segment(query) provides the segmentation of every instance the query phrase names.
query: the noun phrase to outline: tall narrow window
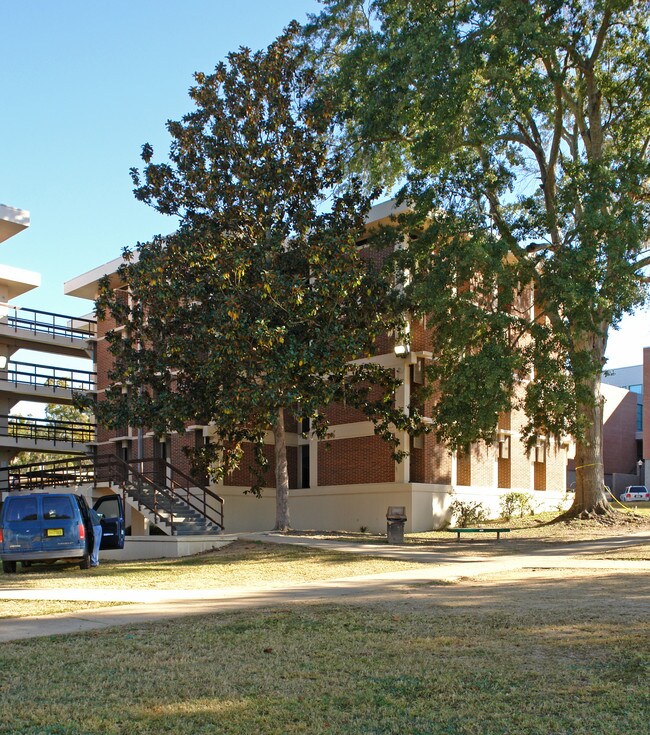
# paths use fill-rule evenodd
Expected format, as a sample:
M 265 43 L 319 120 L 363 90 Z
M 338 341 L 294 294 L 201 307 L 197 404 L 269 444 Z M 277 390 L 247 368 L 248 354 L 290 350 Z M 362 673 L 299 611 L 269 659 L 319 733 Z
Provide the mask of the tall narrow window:
M 304 444 L 299 446 L 300 452 L 300 471 L 301 481 L 300 486 L 303 488 L 310 488 L 310 448 L 309 444 Z
M 459 450 L 456 457 L 457 469 L 457 484 L 460 485 L 467 486 L 471 485 L 471 456 L 470 452 L 466 452 Z

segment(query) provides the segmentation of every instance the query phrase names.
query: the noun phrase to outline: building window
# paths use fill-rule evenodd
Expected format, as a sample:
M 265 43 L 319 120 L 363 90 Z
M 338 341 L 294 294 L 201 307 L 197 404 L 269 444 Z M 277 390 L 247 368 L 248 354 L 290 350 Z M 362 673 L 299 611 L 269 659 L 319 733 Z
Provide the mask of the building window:
M 301 481 L 300 484 L 301 488 L 310 488 L 310 448 L 309 444 L 304 444 L 299 446 L 300 454 L 300 477 Z
M 637 404 L 637 413 L 636 430 L 639 432 L 643 430 L 643 404 Z
M 498 488 L 511 488 L 511 472 L 510 449 L 510 444 L 511 440 L 510 436 L 503 436 L 498 443 Z
M 456 458 L 457 468 L 457 485 L 467 486 L 471 485 L 471 456 L 469 452 L 463 452 L 459 451 Z

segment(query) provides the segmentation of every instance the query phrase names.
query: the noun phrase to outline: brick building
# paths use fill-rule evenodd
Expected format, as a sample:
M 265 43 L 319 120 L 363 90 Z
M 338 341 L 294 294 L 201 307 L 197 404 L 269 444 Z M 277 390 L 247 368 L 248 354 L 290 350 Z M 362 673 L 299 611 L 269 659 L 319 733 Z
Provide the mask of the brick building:
M 608 370 L 603 376 L 601 388 L 605 403 L 604 410 L 603 460 L 606 484 L 617 494 L 623 491 L 628 484 L 644 484 L 649 476 L 650 464 L 650 413 L 650 347 L 645 347 L 643 354 L 643 364 Z M 572 478 L 571 474 L 572 466 L 569 462 L 569 483 Z
M 335 404 L 326 408 L 333 436 L 326 441 L 303 437 L 298 425 L 287 425 L 291 521 L 294 528 L 344 529 L 357 530 L 362 527 L 377 531 L 384 529 L 387 506 L 406 506 L 407 530 L 430 530 L 444 522 L 452 493 L 457 499 L 479 501 L 496 513 L 502 495 L 513 490 L 531 493 L 535 507 L 553 509 L 565 501 L 567 445 L 558 446 L 542 437 L 533 453 L 527 456 L 519 439 L 523 416 L 515 412 L 500 419 L 498 441 L 492 446 L 477 446 L 461 457 L 437 443 L 433 434 L 413 440 L 405 433 L 399 437 L 401 447 L 410 453 L 401 464 L 393 461 L 390 448 L 374 435 L 373 426 L 361 413 Z M 190 473 L 183 447 L 211 441 L 211 427 L 190 425 L 184 433 L 159 438 L 130 426 L 113 432 L 98 427 L 96 449 L 98 456 L 114 455 L 128 462 L 141 457 L 157 457 L 186 474 Z M 240 468 L 209 489 L 224 500 L 224 523 L 227 531 L 272 529 L 275 515 L 272 432 L 266 438 L 269 467 L 261 500 L 244 494 L 252 480 L 247 469 L 249 457 L 245 456 Z M 427 349 L 427 333 L 422 324 L 411 324 L 410 345 L 396 345 L 388 338 L 379 341 L 373 360 L 394 371 L 402 383 L 395 397 L 397 405 L 408 408 L 412 388 L 424 380 L 424 367 L 432 355 Z M 65 294 L 91 300 L 96 298 L 99 279 L 108 273 L 116 282 L 119 258 L 65 283 Z M 99 401 L 108 383 L 110 359 L 104 334 L 120 326 L 105 320 L 97 325 L 96 346 L 97 397 Z M 368 222 L 368 229 L 388 220 L 393 210 L 390 202 L 373 207 Z M 146 532 L 146 520 L 136 530 Z

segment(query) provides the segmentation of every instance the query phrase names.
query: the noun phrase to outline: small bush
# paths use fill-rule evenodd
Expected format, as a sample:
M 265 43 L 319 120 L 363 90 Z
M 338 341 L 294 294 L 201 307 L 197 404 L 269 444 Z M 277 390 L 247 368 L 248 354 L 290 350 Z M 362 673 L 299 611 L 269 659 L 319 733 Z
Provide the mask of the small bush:
M 527 515 L 534 515 L 534 510 L 530 495 L 526 493 L 514 491 L 505 495 L 501 498 L 500 505 L 502 518 L 509 519 L 516 517 L 522 518 Z
M 455 525 L 462 528 L 475 525 L 488 519 L 488 512 L 481 502 L 477 501 L 462 501 L 457 499 L 452 501 L 449 508 L 451 512 L 453 521 Z

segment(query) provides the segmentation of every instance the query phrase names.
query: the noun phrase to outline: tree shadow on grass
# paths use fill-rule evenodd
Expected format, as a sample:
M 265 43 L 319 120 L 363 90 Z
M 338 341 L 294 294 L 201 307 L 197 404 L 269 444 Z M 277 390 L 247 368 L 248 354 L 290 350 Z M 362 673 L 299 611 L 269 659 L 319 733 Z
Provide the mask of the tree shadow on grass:
M 647 679 L 643 670 L 649 625 L 639 611 L 647 601 L 648 581 L 631 574 L 553 578 L 535 573 L 527 578 L 431 587 L 389 585 L 382 591 L 356 595 L 348 605 L 316 602 L 296 606 L 280 592 L 273 608 L 222 613 L 107 630 L 90 634 L 5 644 L 0 654 L 3 700 L 0 710 L 6 732 L 23 735 L 45 732 L 58 735 L 152 733 L 240 735 L 255 732 L 271 735 L 302 733 L 443 735 L 573 733 L 583 735 L 638 735 L 647 725 Z M 89 681 L 95 694 L 88 698 Z

